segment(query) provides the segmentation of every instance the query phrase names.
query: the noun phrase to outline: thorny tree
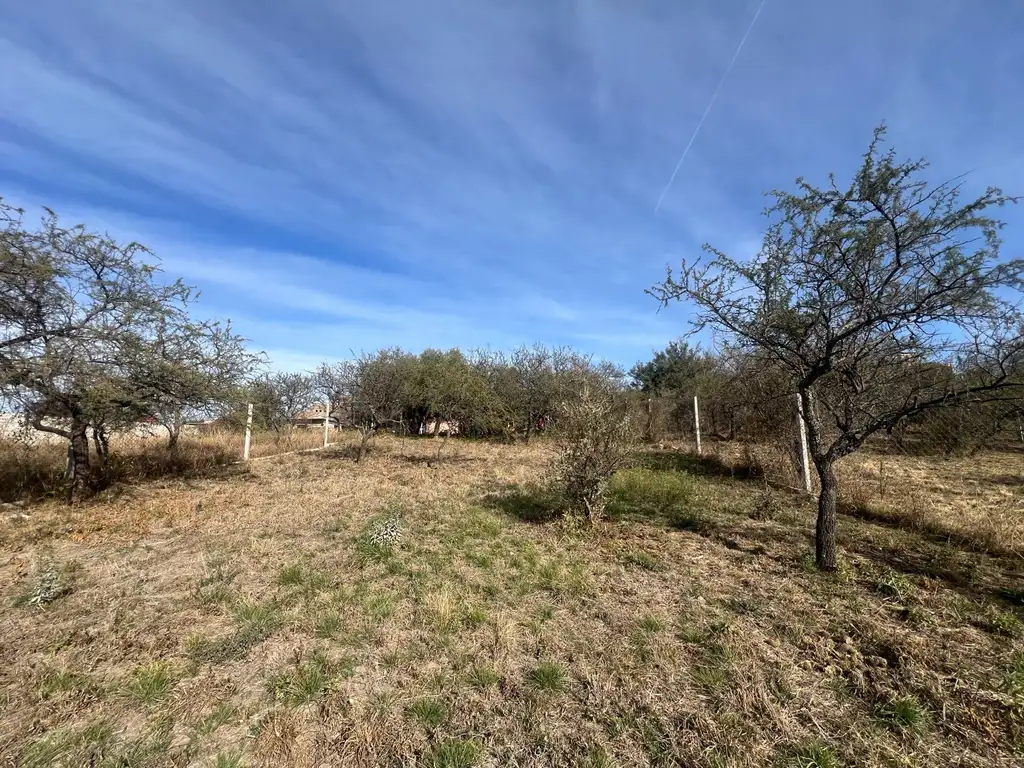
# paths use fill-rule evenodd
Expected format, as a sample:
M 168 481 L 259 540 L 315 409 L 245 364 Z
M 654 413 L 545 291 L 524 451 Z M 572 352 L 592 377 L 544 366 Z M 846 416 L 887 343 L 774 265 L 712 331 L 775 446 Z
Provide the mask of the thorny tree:
M 881 152 L 884 127 L 879 128 L 850 186 L 841 190 L 831 175 L 828 186 L 818 189 L 800 178 L 797 193 L 774 191 L 775 203 L 765 213 L 774 218 L 758 255 L 741 262 L 706 244 L 711 263 L 683 263 L 677 276 L 670 270 L 665 281 L 648 291 L 663 303 L 679 299 L 691 300 L 699 309 L 694 330 L 709 327 L 727 333 L 739 344 L 773 361 L 789 373 L 804 410 L 811 456 L 820 482 L 816 535 L 816 563 L 821 570 L 837 568 L 837 460 L 860 448 L 868 437 L 928 410 L 959 403 L 1004 398 L 1017 383 L 1011 371 L 1022 350 L 1022 320 L 1018 305 L 1024 272 L 1024 260 L 1000 260 L 998 231 L 1002 225 L 985 211 L 1013 200 L 994 187 L 964 205 L 961 201 L 962 179 L 931 186 L 921 178 L 927 161 L 897 161 L 894 151 Z
M 7 403 L 16 403 L 34 429 L 58 435 L 69 442 L 68 498 L 91 483 L 89 432 L 91 427 L 98 455 L 105 469 L 110 431 L 170 410 L 179 411 L 203 404 L 213 394 L 214 382 L 224 383 L 253 359 L 243 349 L 241 339 L 217 323 L 191 322 L 186 311 L 194 299 L 193 291 L 179 281 L 161 282 L 149 252 L 137 243 L 120 244 L 108 236 L 88 232 L 83 226 L 63 227 L 52 211 L 46 211 L 38 229 L 25 227 L 22 211 L 0 202 L 0 393 Z

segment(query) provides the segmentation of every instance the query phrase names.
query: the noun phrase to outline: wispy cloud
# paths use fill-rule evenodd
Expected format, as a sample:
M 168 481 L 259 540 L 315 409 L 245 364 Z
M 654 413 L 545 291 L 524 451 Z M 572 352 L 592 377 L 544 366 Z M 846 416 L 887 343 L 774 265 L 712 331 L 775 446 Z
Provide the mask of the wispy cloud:
M 935 155 L 939 174 L 979 168 L 978 184 L 1013 182 L 1008 170 L 1023 163 L 1015 128 L 1024 109 L 1014 78 L 1024 69 L 1024 18 L 1019 3 L 994 4 L 982 15 L 966 3 L 844 4 L 769 2 L 657 216 L 652 211 L 686 136 L 679 126 L 695 125 L 757 4 L 756 0 L 722 2 L 521 2 L 246 3 L 176 0 L 85 4 L 42 0 L 12 6 L 0 28 L 0 194 L 50 206 L 154 245 L 169 270 L 202 287 L 207 310 L 232 315 L 240 330 L 284 364 L 382 345 L 507 345 L 535 340 L 574 344 L 628 363 L 683 330 L 686 311 L 657 312 L 642 290 L 705 240 L 744 250 L 759 237 L 762 190 L 852 166 L 877 120 L 889 117 L 895 142 L 907 153 Z M 985 51 L 1001 51 L 996 67 Z

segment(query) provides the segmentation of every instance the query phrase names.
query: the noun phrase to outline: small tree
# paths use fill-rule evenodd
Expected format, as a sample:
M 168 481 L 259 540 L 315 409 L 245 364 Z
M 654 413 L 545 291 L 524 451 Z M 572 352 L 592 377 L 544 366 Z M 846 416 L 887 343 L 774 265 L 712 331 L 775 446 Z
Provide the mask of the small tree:
M 628 463 L 635 446 L 636 431 L 625 401 L 606 389 L 585 384 L 577 396 L 561 403 L 555 432 L 558 451 L 555 467 L 555 477 L 567 514 L 590 523 L 596 522 L 604 512 L 606 487 L 613 474 Z
M 361 435 L 356 459 L 359 463 L 365 458 L 371 440 L 379 429 L 385 427 L 404 428 L 403 416 L 406 409 L 408 385 L 408 378 L 404 374 L 409 368 L 408 363 L 410 356 L 399 349 L 381 350 L 374 354 L 363 354 L 349 369 L 351 375 L 347 387 L 351 408 L 353 423 Z
M 738 346 L 755 351 L 786 371 L 803 404 L 810 452 L 820 483 L 816 532 L 816 563 L 822 570 L 837 568 L 837 461 L 861 447 L 870 436 L 918 414 L 956 402 L 993 400 L 1017 384 L 1010 372 L 1022 349 L 1021 316 L 1015 304 L 1024 278 L 1024 261 L 1000 261 L 998 231 L 1002 224 L 984 212 L 1012 200 L 995 188 L 962 205 L 960 180 L 932 186 L 919 177 L 928 165 L 924 160 L 898 162 L 894 151 L 880 152 L 885 128 L 878 129 L 850 186 L 841 190 L 831 176 L 829 186 L 820 189 L 800 179 L 797 193 L 777 192 L 767 214 L 776 219 L 767 231 L 759 255 L 741 262 L 706 244 L 705 249 L 713 257 L 709 264 L 683 262 L 678 277 L 669 270 L 666 280 L 649 291 L 664 304 L 681 298 L 694 302 L 699 310 L 694 329 L 709 327 L 729 334 Z M 969 379 L 957 374 L 966 364 L 973 372 Z
M 237 375 L 255 359 L 226 326 L 191 321 L 187 310 L 196 298 L 189 286 L 160 279 L 151 253 L 138 243 L 122 244 L 107 236 L 89 232 L 82 226 L 64 227 L 53 212 L 47 211 L 36 229 L 25 225 L 22 211 L 0 202 L 0 393 L 7 402 L 17 403 L 34 429 L 61 436 L 69 442 L 68 498 L 89 485 L 92 472 L 89 445 L 90 428 L 102 466 L 106 469 L 110 431 L 168 411 L 178 412 L 206 401 L 217 385 Z

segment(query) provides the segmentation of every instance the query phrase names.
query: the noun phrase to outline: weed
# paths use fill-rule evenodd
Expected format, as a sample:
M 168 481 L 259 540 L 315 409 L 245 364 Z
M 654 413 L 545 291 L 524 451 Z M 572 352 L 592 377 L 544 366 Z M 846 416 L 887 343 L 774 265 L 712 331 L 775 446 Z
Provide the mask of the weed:
M 688 531 L 704 535 L 714 531 L 715 523 L 707 511 L 694 508 L 682 508 L 673 511 L 668 520 L 669 526 L 677 530 Z
M 796 745 L 789 751 L 790 757 L 786 764 L 788 768 L 841 768 L 842 762 L 831 747 L 817 740 L 811 740 Z
M 218 703 L 196 726 L 196 731 L 201 735 L 205 736 L 212 733 L 222 726 L 232 721 L 237 715 L 237 711 L 235 707 L 228 703 Z
M 653 615 L 647 614 L 640 618 L 638 622 L 638 627 L 640 631 L 649 634 L 659 632 L 663 627 L 661 621 Z
M 45 561 L 37 565 L 33 581 L 26 591 L 15 599 L 15 605 L 42 608 L 72 592 L 72 581 L 69 569 L 53 561 Z
M 1016 707 L 1024 713 L 1024 650 L 1019 650 L 1014 653 L 1005 671 L 1003 681 L 1003 688 L 1014 698 Z
M 995 634 L 1010 637 L 1016 637 L 1020 635 L 1024 632 L 1024 624 L 1013 611 L 1001 610 L 992 606 L 987 613 L 988 626 L 989 630 Z
M 152 704 L 162 699 L 167 695 L 174 684 L 174 677 L 170 665 L 165 662 L 154 662 L 136 669 L 125 689 L 126 695 L 135 700 L 145 704 Z
M 469 629 L 474 629 L 479 627 L 486 623 L 488 616 L 487 611 L 478 606 L 474 606 L 465 609 L 462 615 L 462 625 Z
M 589 768 L 616 768 L 616 763 L 607 753 L 603 747 L 599 745 L 593 745 L 588 751 L 585 765 Z
M 357 562 L 361 565 L 377 562 L 385 562 L 391 558 L 400 541 L 402 533 L 400 513 L 397 508 L 389 508 L 369 521 L 363 532 L 358 538 L 355 545 Z
M 212 763 L 212 768 L 241 768 L 245 765 L 244 758 L 244 752 L 240 750 L 236 751 L 219 752 L 215 757 Z
M 231 584 L 240 572 L 237 568 L 226 568 L 223 561 L 217 560 L 208 564 L 208 571 L 199 581 L 195 589 L 195 597 L 201 604 L 210 605 L 221 604 L 229 601 L 231 596 Z
M 766 482 L 764 487 L 756 498 L 752 509 L 750 513 L 750 518 L 761 521 L 770 521 L 778 518 L 782 510 L 781 504 L 776 493 Z
M 906 575 L 886 567 L 873 581 L 872 586 L 878 593 L 888 597 L 894 597 L 904 603 L 914 593 L 914 584 Z
M 268 681 L 268 689 L 274 697 L 294 706 L 305 704 L 318 698 L 328 692 L 335 676 L 340 674 L 345 675 L 351 673 L 351 666 L 349 662 L 339 665 L 331 661 L 323 649 L 315 649 L 303 659 L 297 660 L 294 666 L 271 677 Z
M 931 721 L 930 713 L 911 697 L 897 697 L 876 710 L 876 716 L 888 725 L 898 730 L 919 732 L 926 729 Z
M 757 616 L 764 613 L 764 606 L 762 602 L 752 597 L 742 597 L 732 597 L 726 600 L 726 605 L 735 613 L 739 615 L 748 615 Z
M 482 751 L 477 743 L 465 740 L 447 740 L 437 745 L 428 753 L 425 765 L 429 768 L 473 768 L 482 757 Z
M 290 586 L 301 585 L 305 580 L 305 570 L 302 564 L 297 563 L 282 567 L 278 574 L 277 581 L 278 585 L 283 586 Z
M 315 637 L 324 639 L 336 637 L 342 628 L 342 619 L 339 613 L 335 611 L 326 611 L 318 616 L 315 624 L 313 633 Z
M 728 646 L 719 642 L 712 642 L 705 645 L 700 659 L 694 666 L 691 673 L 696 682 L 710 691 L 716 691 L 727 685 L 732 678 L 732 654 Z
M 440 726 L 448 719 L 448 712 L 443 703 L 434 699 L 427 698 L 418 700 L 410 704 L 406 710 L 409 714 L 426 727 L 432 729 Z
M 664 570 L 664 566 L 661 561 L 654 556 L 646 552 L 640 551 L 628 551 L 621 558 L 624 565 L 638 568 L 642 570 L 653 571 L 651 572 Z
M 470 668 L 467 676 L 470 684 L 474 687 L 480 689 L 485 689 L 496 685 L 500 680 L 500 676 L 491 666 L 483 665 L 477 665 Z
M 565 688 L 567 681 L 565 672 L 559 665 L 549 662 L 543 662 L 528 672 L 526 681 L 535 689 L 546 692 L 558 692 Z

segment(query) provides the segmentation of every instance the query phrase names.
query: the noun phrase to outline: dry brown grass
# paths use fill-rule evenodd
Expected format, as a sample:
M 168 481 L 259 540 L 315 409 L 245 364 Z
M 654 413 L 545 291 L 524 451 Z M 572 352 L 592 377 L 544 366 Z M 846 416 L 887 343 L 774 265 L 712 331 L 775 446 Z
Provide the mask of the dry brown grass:
M 131 484 L 169 477 L 195 477 L 241 460 L 244 439 L 241 433 L 226 431 L 215 431 L 201 434 L 182 436 L 176 451 L 167 451 L 165 437 L 115 436 L 111 444 L 110 480 L 116 484 Z M 12 502 L 61 494 L 66 456 L 66 444 L 54 441 L 25 442 L 14 439 L 0 439 L 0 502 Z M 255 459 L 322 447 L 323 435 L 321 429 L 295 429 L 289 434 L 280 435 L 264 432 L 253 433 L 250 456 Z M 332 439 L 337 439 L 337 433 L 332 433 Z
M 969 457 L 932 457 L 862 451 L 847 457 L 838 464 L 841 499 L 844 509 L 851 513 L 938 536 L 954 538 L 962 544 L 995 554 L 1024 557 L 1024 450 L 992 450 Z M 776 487 L 796 490 L 803 486 L 796 453 L 776 445 L 756 445 L 710 442 L 704 460 L 720 463 L 726 472 L 764 476 Z
M 1013 559 L 995 559 L 865 520 L 843 520 L 846 564 L 839 577 L 821 576 L 803 566 L 814 511 L 793 496 L 771 520 L 755 514 L 759 484 L 721 477 L 703 479 L 678 502 L 699 505 L 706 523 L 699 532 L 671 528 L 672 516 L 619 509 L 619 517 L 584 535 L 532 521 L 531 488 L 551 457 L 545 445 L 509 446 L 453 441 L 448 459 L 428 467 L 433 441 L 382 439 L 366 464 L 357 465 L 340 449 L 268 459 L 219 477 L 166 480 L 124 490 L 72 508 L 45 501 L 0 529 L 3 622 L 0 626 L 0 763 L 22 765 L 211 765 L 239 754 L 249 766 L 366 766 L 1011 765 L 1024 750 L 1024 661 L 1016 658 L 1021 569 Z M 402 535 L 394 547 L 367 548 L 368 536 L 398 510 Z M 49 578 L 69 591 L 30 605 Z

